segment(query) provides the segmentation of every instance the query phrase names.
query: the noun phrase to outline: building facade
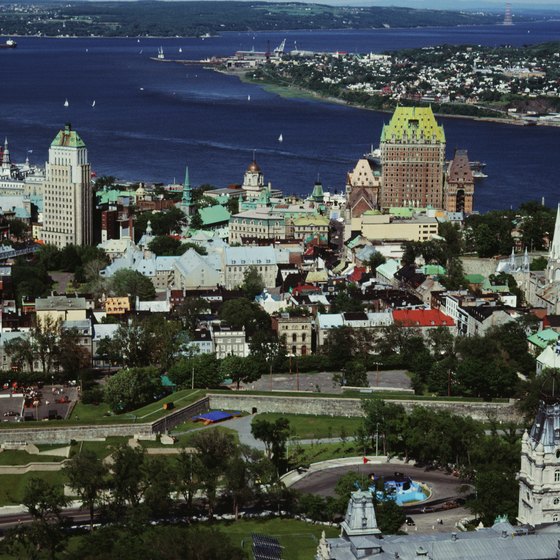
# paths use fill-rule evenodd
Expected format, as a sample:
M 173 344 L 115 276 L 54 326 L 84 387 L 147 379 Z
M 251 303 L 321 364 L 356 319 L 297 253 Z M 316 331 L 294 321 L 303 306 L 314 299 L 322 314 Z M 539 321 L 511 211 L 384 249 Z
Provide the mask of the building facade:
M 519 481 L 519 495 L 518 520 L 522 523 L 536 526 L 548 523 L 557 523 L 560 519 L 560 401 L 552 404 L 542 401 L 530 432 L 525 431 L 522 438 L 521 465 L 518 477 Z
M 380 202 L 381 209 L 405 206 L 443 208 L 443 198 L 445 151 L 446 141 L 443 127 L 437 123 L 430 107 L 399 107 L 395 111 L 389 123 L 383 127 L 380 144 L 382 172 L 383 175 Z
M 71 125 L 67 124 L 64 129 L 59 132 L 51 144 L 49 151 L 49 160 L 46 164 L 44 191 L 44 205 L 42 238 L 44 242 L 62 248 L 69 244 L 88 245 L 92 243 L 92 191 L 90 166 L 88 162 L 86 146 L 76 131 L 72 130 Z
M 450 163 L 447 172 L 444 196 L 444 209 L 449 212 L 463 212 L 469 214 L 473 212 L 474 182 L 474 177 L 470 165 L 467 150 L 456 150 L 453 160 Z

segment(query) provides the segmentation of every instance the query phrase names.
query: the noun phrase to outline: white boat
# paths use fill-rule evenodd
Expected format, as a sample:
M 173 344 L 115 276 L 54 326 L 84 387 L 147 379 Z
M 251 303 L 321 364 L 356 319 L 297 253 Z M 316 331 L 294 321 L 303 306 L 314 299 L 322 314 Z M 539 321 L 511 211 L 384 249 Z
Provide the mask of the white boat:
M 251 101 L 251 97 L 249 94 L 247 97 L 248 102 L 249 101 Z
M 64 106 L 64 107 L 68 107 L 69 105 L 68 99 L 65 99 Z
M 278 138 L 278 142 L 283 142 L 283 137 L 282 133 L 281 133 Z
M 142 54 L 143 53 L 143 49 L 142 48 L 139 52 L 139 54 Z
M 95 99 L 94 101 L 93 99 L 92 106 L 93 107 L 95 107 L 96 103 Z
M 179 53 L 182 53 L 183 52 L 181 46 L 179 49 Z
M 165 57 L 164 52 L 162 47 L 160 46 L 158 49 L 158 53 L 157 58 L 160 59 L 164 59 Z

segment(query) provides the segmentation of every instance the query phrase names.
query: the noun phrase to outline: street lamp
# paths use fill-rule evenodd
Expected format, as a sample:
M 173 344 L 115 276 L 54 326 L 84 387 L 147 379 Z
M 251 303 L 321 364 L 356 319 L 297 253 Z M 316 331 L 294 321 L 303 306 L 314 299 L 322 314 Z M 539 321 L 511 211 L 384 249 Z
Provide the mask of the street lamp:
M 379 387 L 380 376 L 379 371 L 379 366 L 382 364 L 379 362 L 375 362 L 372 364 L 376 366 L 376 386 Z

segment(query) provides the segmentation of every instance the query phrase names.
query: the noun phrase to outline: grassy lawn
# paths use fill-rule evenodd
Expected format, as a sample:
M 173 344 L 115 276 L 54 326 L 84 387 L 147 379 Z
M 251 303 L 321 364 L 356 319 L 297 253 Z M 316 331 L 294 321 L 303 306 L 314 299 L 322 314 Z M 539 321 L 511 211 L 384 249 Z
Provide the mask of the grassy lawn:
M 362 419 L 357 417 L 353 418 L 291 414 L 269 413 L 265 413 L 256 415 L 256 418 L 274 422 L 278 418 L 282 417 L 288 419 L 294 436 L 298 439 L 311 439 L 337 437 L 341 437 L 341 433 L 347 437 L 351 437 L 362 423 Z
M 363 450 L 357 448 L 355 443 L 352 441 L 344 443 L 326 443 L 306 445 L 290 445 L 288 451 L 290 462 L 293 465 L 308 464 L 333 459 L 363 455 Z
M 30 454 L 25 451 L 11 450 L 7 450 L 0 453 L 0 465 L 4 466 L 9 465 L 25 465 L 34 462 L 61 462 L 65 457 L 53 456 L 47 456 Z
M 197 431 L 191 431 L 191 432 L 178 436 L 178 440 L 174 447 L 186 447 L 191 446 L 192 440 Z M 208 428 L 213 431 L 216 430 L 222 431 L 231 435 L 232 435 L 236 443 L 239 443 L 239 436 L 237 431 L 225 427 L 219 426 L 218 427 Z
M 73 446 L 71 452 L 71 456 L 77 453 L 81 450 L 85 450 L 92 451 L 97 457 L 104 458 L 108 456 L 111 451 L 111 447 L 127 442 L 129 438 L 124 436 L 122 437 L 109 437 L 104 441 L 86 441 L 80 442 Z
M 317 547 L 322 531 L 326 532 L 327 537 L 336 537 L 340 530 L 335 527 L 316 526 L 300 521 L 289 519 L 270 519 L 268 520 L 245 520 L 224 524 L 218 523 L 217 527 L 231 538 L 234 544 L 243 544 L 243 549 L 247 552 L 248 558 L 252 558 L 251 549 L 251 533 L 258 533 L 263 534 L 277 538 L 284 549 L 282 557 L 291 560 L 309 560 L 315 557 Z
M 77 403 L 68 422 L 64 421 L 60 421 L 61 425 L 69 423 L 76 424 L 117 423 L 142 422 L 150 422 L 160 418 L 173 411 L 167 411 L 163 409 L 163 404 L 169 402 L 173 402 L 176 408 L 183 407 L 204 397 L 205 392 L 201 390 L 181 390 L 129 413 L 116 415 L 111 412 L 109 406 L 104 403 L 97 405 L 85 405 L 80 402 Z
M 63 485 L 65 481 L 64 473 L 60 472 L 35 472 L 22 475 L 0 475 L 0 506 L 21 504 L 24 494 L 25 488 L 29 479 L 34 478 L 38 478 L 43 479 L 52 484 L 58 484 Z

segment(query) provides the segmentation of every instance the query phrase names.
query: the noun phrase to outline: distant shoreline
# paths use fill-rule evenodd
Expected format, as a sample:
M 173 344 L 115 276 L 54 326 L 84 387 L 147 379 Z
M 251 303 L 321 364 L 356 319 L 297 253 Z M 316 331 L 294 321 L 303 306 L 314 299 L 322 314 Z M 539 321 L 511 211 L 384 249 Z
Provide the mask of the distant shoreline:
M 375 109 L 358 104 L 345 101 L 335 97 L 325 96 L 298 86 L 283 86 L 268 82 L 251 80 L 245 77 L 245 71 L 241 72 L 233 72 L 215 68 L 211 68 L 215 71 L 228 75 L 237 77 L 240 81 L 258 86 L 265 90 L 276 94 L 285 98 L 310 99 L 322 101 L 380 113 L 392 114 L 394 110 L 386 109 Z M 435 113 L 435 115 L 444 118 L 449 118 L 484 122 L 525 127 L 526 126 L 537 126 L 558 127 L 560 124 L 548 122 L 539 124 L 534 124 L 514 118 L 487 117 L 441 113 Z

